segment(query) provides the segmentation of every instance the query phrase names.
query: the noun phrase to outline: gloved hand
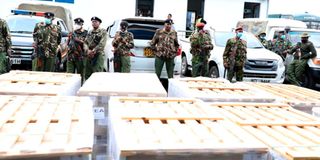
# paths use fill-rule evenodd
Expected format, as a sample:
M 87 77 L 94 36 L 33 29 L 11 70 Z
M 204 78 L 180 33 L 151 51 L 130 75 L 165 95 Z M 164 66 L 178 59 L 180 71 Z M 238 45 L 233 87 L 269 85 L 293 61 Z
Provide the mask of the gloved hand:
M 224 63 L 223 66 L 224 64 L 225 69 L 229 69 L 229 67 L 228 63 Z
M 12 53 L 12 49 L 10 48 L 8 49 L 7 50 L 7 56 L 9 56 L 10 57 Z

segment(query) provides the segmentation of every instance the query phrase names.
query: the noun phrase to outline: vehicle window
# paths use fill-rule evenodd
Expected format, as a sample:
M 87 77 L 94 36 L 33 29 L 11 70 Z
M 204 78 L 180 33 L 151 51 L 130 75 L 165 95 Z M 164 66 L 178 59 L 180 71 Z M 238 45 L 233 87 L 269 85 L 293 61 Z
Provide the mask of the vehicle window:
M 128 27 L 128 31 L 133 33 L 134 37 L 134 39 L 149 40 L 151 40 L 153 37 L 157 29 L 161 28 L 163 26 L 159 26 L 155 25 L 156 26 L 149 25 L 133 24 Z
M 59 20 L 58 22 L 60 23 L 58 23 L 61 28 L 61 32 L 62 31 L 68 32 L 66 27 L 63 21 Z
M 163 22 L 155 21 L 143 21 L 125 20 L 129 23 L 128 30 L 129 32 L 133 33 L 134 37 L 134 39 L 149 40 L 151 40 L 153 37 L 157 29 L 163 28 Z M 110 33 L 110 37 L 114 37 L 114 36 L 119 29 L 119 27 L 114 27 L 120 24 L 116 23 L 113 23 L 115 24 L 111 27 Z
M 310 40 L 314 45 L 315 47 L 320 48 L 320 32 L 308 32 L 310 36 L 309 38 L 309 42 Z M 292 44 L 296 44 L 296 43 L 301 41 L 301 37 L 300 39 L 301 34 L 305 31 L 290 31 L 289 34 L 291 36 Z
M 235 37 L 235 33 L 227 32 L 216 32 L 214 35 L 214 39 L 217 46 L 221 47 L 225 47 L 228 40 L 228 39 L 233 38 Z M 251 34 L 244 33 L 242 40 L 243 38 L 246 42 L 247 40 L 247 47 L 250 48 L 263 48 L 262 44 L 260 42 L 256 37 Z
M 29 34 L 33 33 L 35 25 L 40 22 L 40 19 L 35 19 L 20 17 L 14 17 L 16 18 L 11 18 L 7 20 L 8 25 L 10 30 L 10 32 L 15 33 L 25 33 Z

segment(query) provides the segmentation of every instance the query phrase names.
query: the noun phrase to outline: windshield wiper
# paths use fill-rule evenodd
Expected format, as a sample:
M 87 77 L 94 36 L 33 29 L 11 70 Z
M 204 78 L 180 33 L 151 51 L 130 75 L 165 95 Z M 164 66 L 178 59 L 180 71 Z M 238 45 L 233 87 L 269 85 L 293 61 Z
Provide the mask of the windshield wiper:
M 262 48 L 264 47 L 258 46 L 254 47 L 251 48 L 257 49 Z
M 11 33 L 32 33 L 29 31 L 11 31 Z

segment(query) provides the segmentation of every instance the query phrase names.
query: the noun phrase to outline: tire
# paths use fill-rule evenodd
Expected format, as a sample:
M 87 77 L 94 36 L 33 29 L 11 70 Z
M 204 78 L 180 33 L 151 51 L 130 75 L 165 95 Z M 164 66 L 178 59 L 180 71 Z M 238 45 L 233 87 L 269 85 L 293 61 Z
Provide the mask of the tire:
M 218 78 L 219 76 L 219 71 L 217 66 L 215 65 L 214 65 L 210 67 L 209 73 L 209 77 L 212 78 Z
M 191 74 L 190 70 L 188 68 L 189 65 L 188 65 L 186 56 L 182 56 L 181 65 L 181 74 L 184 76 L 190 76 Z

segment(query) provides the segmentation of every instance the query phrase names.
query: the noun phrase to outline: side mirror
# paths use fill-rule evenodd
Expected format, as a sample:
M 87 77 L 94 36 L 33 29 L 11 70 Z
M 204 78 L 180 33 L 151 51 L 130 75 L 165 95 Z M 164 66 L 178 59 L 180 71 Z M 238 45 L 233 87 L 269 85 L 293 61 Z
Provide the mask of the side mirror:
M 64 31 L 62 31 L 61 36 L 64 37 L 68 37 L 68 32 Z

